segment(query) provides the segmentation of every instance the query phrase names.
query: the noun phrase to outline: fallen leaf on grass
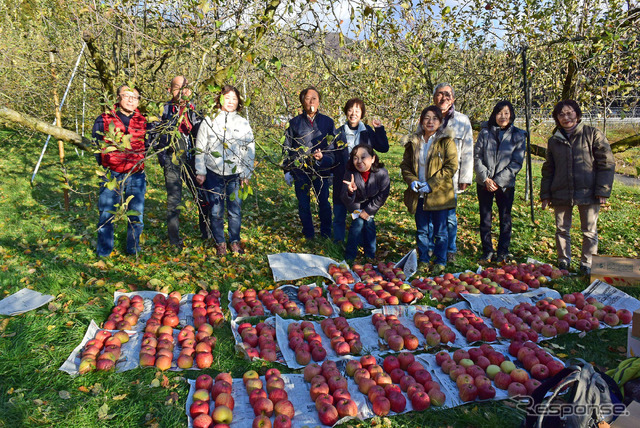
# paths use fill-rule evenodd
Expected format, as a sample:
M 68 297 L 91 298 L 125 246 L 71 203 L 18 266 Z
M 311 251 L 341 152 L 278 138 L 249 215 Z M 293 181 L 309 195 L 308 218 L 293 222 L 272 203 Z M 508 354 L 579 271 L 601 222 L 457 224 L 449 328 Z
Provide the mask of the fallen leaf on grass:
M 99 261 L 93 264 L 93 266 L 99 269 L 106 269 L 107 267 L 106 263 L 102 260 Z
M 124 393 L 126 394 L 122 394 L 114 396 L 113 399 L 114 401 L 118 401 L 122 400 L 126 398 L 128 394 Z
M 626 354 L 627 350 L 626 347 L 622 346 L 615 347 L 613 346 L 608 346 L 608 350 L 611 352 L 615 353 L 619 353 Z
M 179 398 L 178 394 L 175 392 L 171 392 L 165 401 L 165 405 L 172 405 L 172 404 L 177 402 Z
M 47 328 L 48 331 L 50 331 L 56 327 L 55 325 L 48 325 Z
M 568 355 L 564 353 L 558 353 L 555 355 L 559 358 L 564 358 L 568 357 Z
M 66 400 L 71 398 L 71 394 L 68 391 L 64 390 L 60 390 L 58 394 L 60 398 Z
M 103 420 L 109 420 L 114 418 L 115 414 L 110 415 L 108 414 L 109 410 L 109 406 L 105 403 L 98 410 L 98 419 Z
M 169 380 L 167 376 L 163 374 L 162 377 L 162 381 L 161 386 L 164 388 L 168 388 L 169 386 Z
M 158 387 L 160 386 L 160 382 L 159 379 L 154 379 L 153 381 L 152 379 L 150 386 L 153 387 Z
M 88 393 L 89 391 L 89 389 L 88 388 L 84 386 L 81 386 L 77 389 L 80 391 L 84 393 Z
M 33 402 L 34 405 L 37 406 L 42 406 L 45 402 L 43 400 L 39 399 L 34 399 Z
M 92 394 L 97 395 L 102 391 L 102 385 L 99 383 L 95 383 L 91 388 L 91 392 Z

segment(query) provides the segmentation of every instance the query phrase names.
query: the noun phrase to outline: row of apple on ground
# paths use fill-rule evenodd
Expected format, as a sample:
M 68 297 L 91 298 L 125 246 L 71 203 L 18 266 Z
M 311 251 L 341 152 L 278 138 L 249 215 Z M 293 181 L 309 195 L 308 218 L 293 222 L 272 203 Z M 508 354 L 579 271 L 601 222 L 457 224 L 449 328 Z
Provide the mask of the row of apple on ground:
M 331 426 L 348 418 L 366 419 L 375 415 L 384 416 L 413 411 L 424 411 L 432 407 L 452 407 L 476 400 L 502 399 L 529 394 L 546 378 L 564 368 L 564 364 L 533 342 L 514 342 L 509 347 L 486 344 L 477 347 L 419 355 L 404 351 L 396 355 L 378 356 L 368 355 L 339 362 L 326 360 L 322 363 L 310 363 L 302 371 L 302 375 L 281 375 L 277 369 L 268 369 L 263 379 L 253 370 L 246 372 L 241 379 L 232 380 L 234 385 L 243 385 L 234 394 L 235 399 L 225 420 L 217 419 L 212 410 L 208 417 L 201 417 L 196 421 L 205 406 L 199 400 L 207 397 L 217 405 L 229 401 L 226 397 L 219 399 L 221 391 L 213 386 L 209 396 L 201 391 L 214 385 L 208 375 L 201 375 L 192 386 L 187 404 L 187 410 L 192 426 L 200 427 L 200 420 L 230 424 L 232 420 L 240 426 L 265 427 L 293 427 L 317 424 Z

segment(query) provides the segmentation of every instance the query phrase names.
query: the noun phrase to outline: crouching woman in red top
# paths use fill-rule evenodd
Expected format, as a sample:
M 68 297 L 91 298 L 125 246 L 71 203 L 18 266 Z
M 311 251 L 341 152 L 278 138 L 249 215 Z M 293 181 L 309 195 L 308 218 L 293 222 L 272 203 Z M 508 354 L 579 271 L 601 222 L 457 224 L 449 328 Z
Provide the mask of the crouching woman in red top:
M 341 194 L 341 199 L 348 211 L 352 213 L 353 220 L 349 229 L 345 255 L 345 259 L 351 262 L 356 258 L 359 244 L 362 243 L 365 257 L 374 259 L 376 248 L 376 231 L 374 216 L 387 200 L 390 189 L 390 181 L 388 172 L 378 158 L 371 146 L 364 144 L 358 144 L 351 152 L 349 161 L 346 167 Z

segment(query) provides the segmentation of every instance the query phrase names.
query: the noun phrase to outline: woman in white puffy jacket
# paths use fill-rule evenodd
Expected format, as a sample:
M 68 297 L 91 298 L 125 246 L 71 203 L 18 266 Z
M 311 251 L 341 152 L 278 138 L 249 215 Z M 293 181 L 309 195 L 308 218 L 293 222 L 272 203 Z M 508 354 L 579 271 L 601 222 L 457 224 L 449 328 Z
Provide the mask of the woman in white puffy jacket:
M 253 133 L 248 121 L 238 114 L 243 105 L 239 92 L 235 87 L 225 84 L 218 99 L 219 112 L 213 120 L 208 116 L 200 127 L 197 137 L 196 174 L 197 183 L 204 185 L 211 208 L 211 226 L 218 256 L 226 255 L 227 251 L 224 230 L 224 206 L 226 201 L 228 217 L 228 231 L 231 252 L 242 253 L 243 251 L 240 245 L 241 213 L 241 199 L 239 193 L 240 187 L 247 185 L 254 168 L 255 148 Z

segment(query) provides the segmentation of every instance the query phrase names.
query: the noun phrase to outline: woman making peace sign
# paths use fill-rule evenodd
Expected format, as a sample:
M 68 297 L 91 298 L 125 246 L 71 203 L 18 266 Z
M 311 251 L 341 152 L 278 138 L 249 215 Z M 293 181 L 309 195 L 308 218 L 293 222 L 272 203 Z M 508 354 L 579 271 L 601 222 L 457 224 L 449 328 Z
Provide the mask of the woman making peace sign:
M 376 229 L 373 217 L 384 204 L 389 194 L 390 188 L 390 181 L 388 171 L 383 167 L 371 146 L 364 144 L 357 144 L 350 153 L 350 158 L 347 164 L 340 196 L 348 211 L 352 213 L 353 220 L 349 229 L 348 238 L 345 253 L 345 259 L 350 262 L 356 258 L 359 244 L 361 244 L 366 258 L 375 259 L 376 243 Z

